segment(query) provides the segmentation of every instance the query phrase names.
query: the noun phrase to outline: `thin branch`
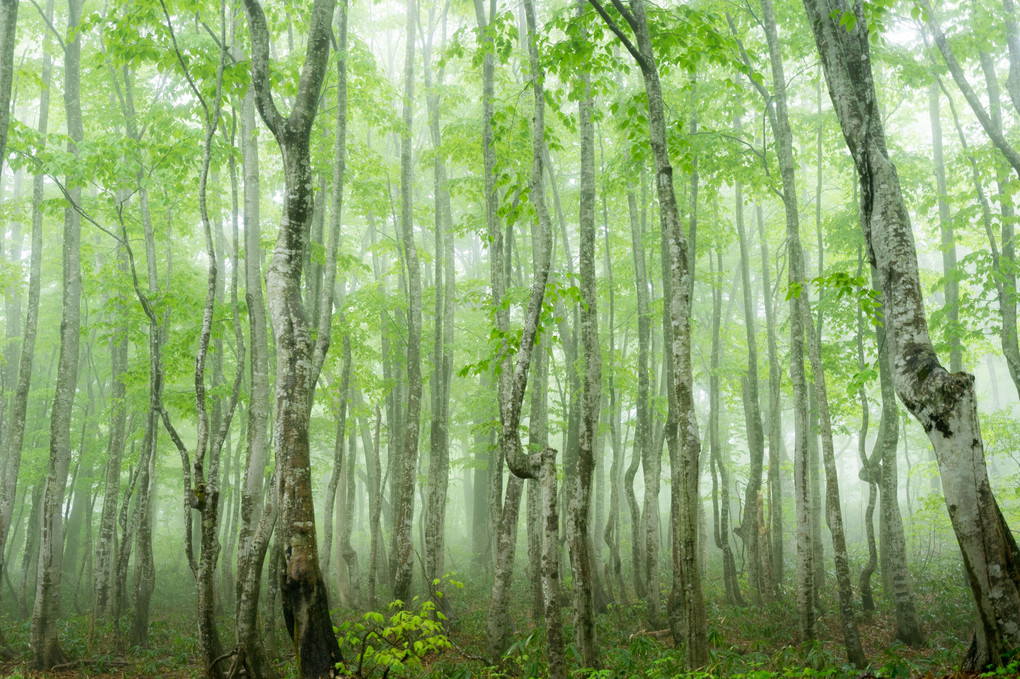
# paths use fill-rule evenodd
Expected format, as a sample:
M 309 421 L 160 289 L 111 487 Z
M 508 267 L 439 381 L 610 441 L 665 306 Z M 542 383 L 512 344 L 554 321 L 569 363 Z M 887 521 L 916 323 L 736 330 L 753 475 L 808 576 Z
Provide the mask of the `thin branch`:
M 190 71 L 184 60 L 178 45 L 170 16 L 164 0 L 160 0 L 160 4 L 164 14 L 176 57 L 193 92 L 196 96 L 201 104 L 205 112 L 205 118 L 208 121 L 210 115 L 208 106 L 205 100 L 191 76 Z
M 62 51 L 66 51 L 66 45 L 62 37 L 53 24 L 51 20 L 40 6 L 35 0 L 30 0 L 33 5 L 37 10 L 49 30 L 57 40 L 60 46 Z
M 587 0 L 600 16 L 611 31 L 615 34 L 635 60 L 644 69 L 646 61 L 644 56 L 630 40 L 615 21 L 610 16 L 602 4 L 597 0 Z

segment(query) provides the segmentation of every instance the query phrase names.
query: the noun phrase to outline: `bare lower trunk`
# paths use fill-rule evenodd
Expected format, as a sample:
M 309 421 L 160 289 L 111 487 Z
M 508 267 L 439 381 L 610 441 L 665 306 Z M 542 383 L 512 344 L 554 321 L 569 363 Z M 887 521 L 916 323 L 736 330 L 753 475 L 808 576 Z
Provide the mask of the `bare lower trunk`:
M 867 664 L 854 618 L 853 597 L 838 481 L 833 443 L 832 426 L 819 338 L 813 331 L 809 331 L 809 352 L 818 404 L 823 458 L 826 482 L 826 521 L 832 536 L 840 615 L 845 647 L 849 662 L 859 668 L 864 668 Z M 810 318 L 806 289 L 799 299 L 805 317 Z
M 432 388 L 431 392 L 432 416 L 430 431 L 429 478 L 425 511 L 425 579 L 428 587 L 434 592 L 434 582 L 443 578 L 446 512 L 450 465 L 449 426 L 450 383 L 452 376 L 454 277 L 452 218 L 445 162 L 441 155 L 440 98 L 432 83 L 432 33 L 435 27 L 431 27 L 423 54 L 430 135 L 435 155 L 433 161 L 435 268 L 434 344 Z M 444 71 L 441 67 L 435 86 L 443 85 Z M 440 600 L 441 608 L 448 609 L 448 594 Z M 444 37 L 446 30 L 446 10 L 441 20 Z
M 735 562 L 730 543 L 729 528 L 730 484 L 726 457 L 723 453 L 720 437 L 720 383 L 719 376 L 721 348 L 720 334 L 722 321 L 722 290 L 720 281 L 712 288 L 712 338 L 710 360 L 710 381 L 709 392 L 710 408 L 708 429 L 710 452 L 710 463 L 713 468 L 713 504 L 715 511 L 715 545 L 722 551 L 724 583 L 727 601 L 732 605 L 745 605 L 740 592 Z M 715 262 L 710 258 L 712 273 L 722 273 L 722 252 L 717 249 Z M 721 492 L 716 492 L 716 470 L 721 482 Z
M 237 555 L 237 581 L 235 593 L 236 642 L 239 655 L 243 652 L 255 679 L 262 679 L 273 676 L 258 626 L 258 612 L 263 566 L 271 535 L 276 523 L 278 507 L 275 496 L 276 482 L 264 489 L 264 477 L 267 461 L 269 412 L 270 404 L 267 319 L 262 287 L 258 141 L 255 120 L 254 94 L 250 88 L 242 101 L 241 124 L 241 143 L 244 184 L 243 206 L 245 242 L 245 298 L 249 319 L 249 377 L 250 391 L 245 443 L 246 463 L 240 503 L 240 525 Z M 267 490 L 270 496 L 268 504 L 263 497 Z

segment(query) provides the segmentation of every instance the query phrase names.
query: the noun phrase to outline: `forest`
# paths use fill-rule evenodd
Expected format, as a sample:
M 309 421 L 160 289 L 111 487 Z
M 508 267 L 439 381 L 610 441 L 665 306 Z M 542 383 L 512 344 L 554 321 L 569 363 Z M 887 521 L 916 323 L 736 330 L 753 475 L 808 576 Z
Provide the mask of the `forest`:
M 1014 0 L 519 0 L 0 0 L 0 677 L 551 679 L 1020 676 L 1020 339 L 1015 238 L 1020 180 L 1020 29 Z

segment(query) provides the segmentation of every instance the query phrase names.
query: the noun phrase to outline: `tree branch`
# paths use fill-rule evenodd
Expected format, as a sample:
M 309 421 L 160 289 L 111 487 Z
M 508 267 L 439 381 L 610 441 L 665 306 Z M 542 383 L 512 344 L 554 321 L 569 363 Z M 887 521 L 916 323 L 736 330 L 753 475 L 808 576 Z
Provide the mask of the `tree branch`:
M 647 67 L 647 59 L 636 47 L 612 18 L 601 3 L 597 0 L 587 0 L 603 20 L 607 26 L 623 44 L 624 46 L 643 70 Z M 619 9 L 618 3 L 613 0 L 613 4 Z

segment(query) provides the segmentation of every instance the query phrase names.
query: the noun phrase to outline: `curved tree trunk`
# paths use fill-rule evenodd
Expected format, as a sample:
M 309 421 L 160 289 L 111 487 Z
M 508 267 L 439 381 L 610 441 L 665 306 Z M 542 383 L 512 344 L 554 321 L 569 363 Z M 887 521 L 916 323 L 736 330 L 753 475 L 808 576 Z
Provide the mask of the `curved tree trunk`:
M 310 163 L 310 135 L 329 54 L 330 25 L 334 9 L 334 0 L 315 0 L 309 19 L 309 36 L 297 92 L 290 115 L 284 119 L 273 100 L 269 72 L 269 33 L 263 8 L 257 0 L 245 0 L 244 6 L 252 42 L 252 78 L 258 111 L 281 147 L 286 191 L 281 226 L 267 276 L 267 297 L 276 346 L 277 364 L 274 447 L 279 468 L 280 536 L 284 554 L 279 573 L 285 623 L 295 646 L 300 675 L 308 679 L 328 675 L 342 659 L 332 628 L 325 584 L 319 567 L 311 486 L 308 427 L 314 379 L 311 373 L 312 346 L 301 293 L 303 256 L 307 243 L 307 227 L 312 214 L 312 181 Z
M 941 473 L 946 501 L 977 607 L 979 624 L 965 664 L 974 669 L 1000 663 L 1003 655 L 1020 646 L 1020 552 L 995 499 L 988 481 L 974 392 L 974 377 L 965 373 L 949 373 L 940 365 L 928 335 L 912 229 L 895 168 L 888 156 L 871 67 L 867 23 L 860 0 L 853 5 L 856 23 L 849 32 L 830 16 L 840 9 L 827 0 L 805 0 L 832 100 L 860 179 L 862 226 L 881 289 L 895 387 L 904 404 L 921 423 L 933 445 Z

